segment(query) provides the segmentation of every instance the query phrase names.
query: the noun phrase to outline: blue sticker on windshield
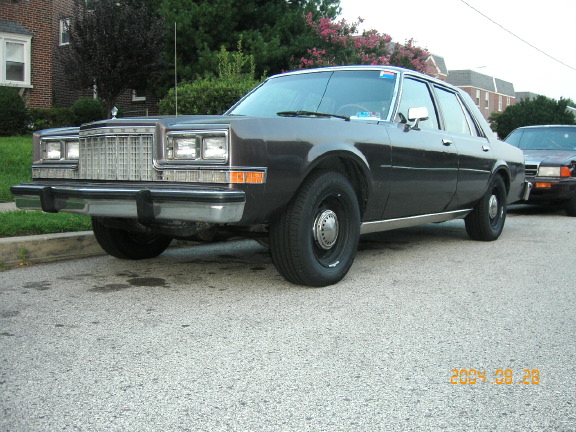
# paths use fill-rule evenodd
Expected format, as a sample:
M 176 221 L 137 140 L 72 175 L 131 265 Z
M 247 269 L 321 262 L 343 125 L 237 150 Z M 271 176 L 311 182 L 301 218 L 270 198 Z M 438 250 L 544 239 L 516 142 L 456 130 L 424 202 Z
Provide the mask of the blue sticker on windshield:
M 369 118 L 376 118 L 380 119 L 380 112 L 359 112 L 353 117 L 358 118 L 366 119 Z
M 394 79 L 396 75 L 396 73 L 392 71 L 381 71 L 380 74 L 380 78 L 390 79 Z

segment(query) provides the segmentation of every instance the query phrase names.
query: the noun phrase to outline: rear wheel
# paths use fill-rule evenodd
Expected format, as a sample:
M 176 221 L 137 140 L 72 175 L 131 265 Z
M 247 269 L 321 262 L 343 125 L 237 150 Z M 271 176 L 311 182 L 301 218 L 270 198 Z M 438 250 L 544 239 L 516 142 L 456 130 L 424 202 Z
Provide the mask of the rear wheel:
M 360 228 L 360 214 L 356 193 L 348 180 L 340 173 L 329 171 L 322 171 L 311 175 L 304 183 L 285 211 L 270 227 L 270 249 L 273 261 L 280 274 L 292 283 L 318 287 L 337 283 L 347 274 L 353 262 L 358 245 Z
M 503 229 L 507 212 L 507 192 L 505 184 L 501 176 L 495 176 L 491 182 L 487 191 L 470 214 L 465 219 L 466 230 L 470 238 L 474 240 L 487 241 L 492 241 L 498 239 Z
M 120 229 L 107 227 L 97 218 L 92 218 L 92 225 L 94 234 L 96 239 L 100 245 L 108 254 L 121 259 L 137 260 L 153 258 L 164 252 L 171 242 L 172 238 L 167 236 L 152 234 L 132 232 Z

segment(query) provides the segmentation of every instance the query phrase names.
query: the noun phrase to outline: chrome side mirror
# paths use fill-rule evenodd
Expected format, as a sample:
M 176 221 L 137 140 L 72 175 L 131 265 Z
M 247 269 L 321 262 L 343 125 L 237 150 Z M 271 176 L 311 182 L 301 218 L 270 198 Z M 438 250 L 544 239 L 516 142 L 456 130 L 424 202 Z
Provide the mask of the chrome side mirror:
M 408 121 L 415 121 L 413 127 L 407 124 L 405 128 L 406 131 L 411 130 L 420 130 L 419 125 L 420 121 L 428 120 L 429 116 L 428 109 L 425 107 L 419 107 L 415 108 L 410 108 L 408 111 Z

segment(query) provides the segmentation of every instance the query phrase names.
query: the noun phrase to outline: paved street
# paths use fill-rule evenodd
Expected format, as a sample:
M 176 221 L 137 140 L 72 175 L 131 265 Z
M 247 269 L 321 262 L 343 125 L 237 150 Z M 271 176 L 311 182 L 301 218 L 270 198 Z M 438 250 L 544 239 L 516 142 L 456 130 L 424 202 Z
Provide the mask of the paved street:
M 379 234 L 364 238 L 351 272 L 340 284 L 316 290 L 288 284 L 277 274 L 266 249 L 250 240 L 168 250 L 158 259 L 138 262 L 121 261 L 107 256 L 19 268 L 0 273 L 0 430 L 19 432 L 48 431 L 299 431 L 543 431 L 576 432 L 576 240 L 576 220 L 559 212 L 523 207 L 511 209 L 502 238 L 494 243 L 468 241 L 462 220 Z

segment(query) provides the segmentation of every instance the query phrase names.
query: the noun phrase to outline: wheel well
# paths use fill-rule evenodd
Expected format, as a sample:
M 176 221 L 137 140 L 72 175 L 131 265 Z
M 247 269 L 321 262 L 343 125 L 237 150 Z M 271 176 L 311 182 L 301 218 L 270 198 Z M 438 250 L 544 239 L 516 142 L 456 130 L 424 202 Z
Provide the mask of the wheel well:
M 342 173 L 348 178 L 356 192 L 361 216 L 364 214 L 365 208 L 367 203 L 369 192 L 369 186 L 365 175 L 361 167 L 357 162 L 350 158 L 342 156 L 333 156 L 322 160 L 307 174 L 309 175 L 318 171 L 334 171 Z
M 510 175 L 506 169 L 502 168 L 500 168 L 495 172 L 494 176 L 498 176 L 502 177 L 503 180 L 506 188 L 506 192 L 509 193 L 511 184 Z

